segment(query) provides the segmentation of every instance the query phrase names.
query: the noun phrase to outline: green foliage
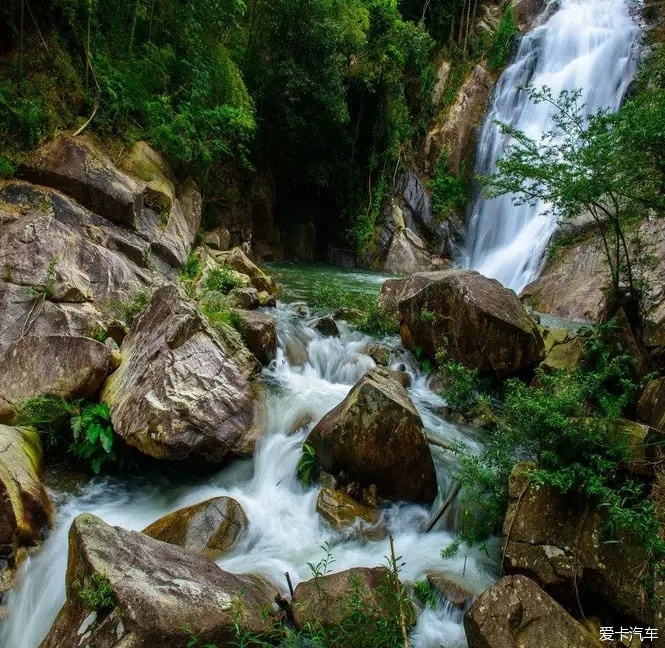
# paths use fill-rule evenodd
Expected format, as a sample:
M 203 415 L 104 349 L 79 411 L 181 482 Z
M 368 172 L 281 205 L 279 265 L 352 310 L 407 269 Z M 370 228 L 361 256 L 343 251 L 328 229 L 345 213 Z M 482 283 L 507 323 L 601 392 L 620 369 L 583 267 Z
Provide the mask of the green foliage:
M 635 326 L 640 324 L 643 303 L 650 290 L 641 267 L 641 255 L 635 251 L 644 248 L 644 242 L 628 240 L 631 224 L 646 218 L 651 209 L 661 210 L 665 205 L 665 171 L 655 154 L 654 143 L 665 142 L 665 90 L 641 93 L 614 116 L 602 111 L 586 119 L 579 91 L 564 91 L 555 99 L 549 89 L 525 88 L 532 102 L 551 104 L 554 127 L 536 140 L 506 124 L 500 124 L 501 130 L 515 141 L 498 163 L 498 172 L 485 179 L 487 195 L 494 197 L 512 192 L 514 204 L 538 205 L 541 200 L 560 221 L 572 220 L 582 214 L 590 214 L 609 269 L 609 279 L 606 294 L 611 312 L 622 306 Z
M 106 305 L 114 314 L 126 324 L 131 326 L 139 314 L 143 312 L 148 305 L 152 294 L 149 288 L 145 288 L 137 291 L 128 299 L 124 301 L 109 300 Z
M 53 297 L 57 276 L 57 266 L 60 258 L 54 258 L 48 263 L 43 277 L 38 285 L 28 288 L 26 292 L 32 297 L 37 298 L 41 297 L 44 299 L 49 300 Z
M 8 179 L 14 176 L 16 170 L 14 165 L 10 159 L 4 156 L 0 155 L 0 178 Z
M 225 336 L 229 329 L 234 329 L 240 331 L 242 327 L 242 321 L 237 311 L 231 307 L 227 298 L 221 293 L 210 292 L 203 295 L 199 300 L 199 306 L 201 311 L 206 317 L 209 323 L 219 332 Z
M 305 485 L 310 486 L 317 480 L 321 471 L 321 468 L 317 460 L 315 448 L 305 442 L 302 447 L 302 453 L 297 465 L 296 471 L 299 478 Z
M 185 267 L 182 271 L 182 278 L 193 280 L 199 277 L 201 270 L 201 261 L 198 255 L 193 251 L 188 255 L 187 262 Z
M 469 189 L 465 177 L 466 171 L 463 167 L 457 175 L 450 174 L 447 169 L 447 151 L 444 150 L 437 164 L 435 175 L 429 184 L 431 191 L 435 217 L 443 221 L 450 216 L 463 210 L 467 202 Z
M 44 395 L 26 399 L 17 405 L 14 424 L 19 426 L 34 427 L 46 439 L 45 444 L 48 449 L 57 446 L 63 438 L 70 434 L 70 419 L 77 411 L 76 404 L 58 396 Z
M 103 466 L 108 462 L 114 463 L 119 460 L 113 448 L 114 440 L 114 433 L 111 421 L 109 408 L 106 403 L 94 403 L 85 406 L 76 415 L 71 418 L 71 426 L 74 440 L 70 443 L 69 451 L 78 459 L 90 464 L 94 473 L 99 474 Z
M 182 628 L 189 636 L 184 648 L 217 648 L 216 644 L 210 643 L 202 644 L 199 639 L 195 631 L 188 627 Z
M 390 335 L 398 332 L 398 326 L 395 320 L 386 313 L 381 306 L 376 295 L 350 291 L 346 290 L 339 280 L 333 279 L 326 282 L 315 282 L 310 297 L 310 302 L 316 309 L 327 310 L 344 308 L 358 312 L 354 325 L 357 329 L 369 335 L 378 336 Z
M 497 70 L 502 69 L 508 62 L 513 42 L 519 31 L 516 24 L 514 14 L 514 9 L 512 5 L 508 5 L 505 9 L 498 27 L 493 37 L 493 41 L 488 60 L 490 70 Z
M 225 266 L 222 266 L 211 269 L 205 278 L 205 290 L 219 292 L 225 295 L 235 288 L 241 287 L 243 284 L 237 272 L 230 268 Z
M 577 369 L 548 375 L 539 371 L 531 388 L 517 379 L 505 382 L 503 406 L 497 425 L 488 432 L 484 449 L 478 455 L 460 450 L 460 466 L 456 476 L 465 487 L 463 539 L 473 542 L 484 539 L 502 523 L 508 499 L 508 476 L 519 458 L 533 458 L 538 466 L 528 472 L 532 484 L 552 486 L 562 493 L 575 493 L 592 506 L 596 506 L 604 511 L 608 532 L 615 535 L 620 531 L 626 531 L 636 539 L 654 564 L 665 557 L 665 545 L 656 532 L 658 525 L 645 485 L 620 467 L 629 457 L 630 441 L 616 423 L 627 408 L 634 405 L 636 390 L 632 359 L 615 345 L 612 337 L 617 331 L 612 323 L 580 331 L 580 339 L 585 348 L 584 363 Z
M 439 599 L 439 592 L 426 580 L 418 580 L 413 583 L 413 589 L 415 597 L 426 607 L 433 608 L 437 606 Z
M 444 374 L 446 382 L 441 395 L 451 409 L 466 417 L 474 413 L 480 397 L 480 380 L 477 369 L 469 369 L 459 362 L 451 361 L 440 363 L 439 370 Z
M 115 595 L 108 579 L 100 574 L 96 572 L 85 578 L 83 584 L 78 580 L 74 581 L 73 586 L 79 597 L 87 606 L 99 612 L 107 612 L 115 608 L 116 604 Z

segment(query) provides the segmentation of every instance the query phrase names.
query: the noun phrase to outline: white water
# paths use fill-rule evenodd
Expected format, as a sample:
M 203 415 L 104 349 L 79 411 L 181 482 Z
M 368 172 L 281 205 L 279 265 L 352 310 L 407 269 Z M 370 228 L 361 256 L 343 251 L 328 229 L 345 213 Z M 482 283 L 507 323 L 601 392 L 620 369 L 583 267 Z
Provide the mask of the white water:
M 315 512 L 317 488 L 304 488 L 294 475 L 301 444 L 313 424 L 344 398 L 353 383 L 375 363 L 361 352 L 370 339 L 343 326 L 341 338 L 324 338 L 296 314 L 296 307 L 281 305 L 277 308 L 279 347 L 277 361 L 263 373 L 269 388 L 267 433 L 257 449 L 254 459 L 235 462 L 203 482 L 176 485 L 146 480 L 95 480 L 74 494 L 54 493 L 57 510 L 57 524 L 38 554 L 28 560 L 20 572 L 20 585 L 8 595 L 8 617 L 0 626 L 0 648 L 37 648 L 65 599 L 64 583 L 67 557 L 67 532 L 74 517 L 84 511 L 93 512 L 111 524 L 138 530 L 169 511 L 226 493 L 240 501 L 250 521 L 250 534 L 244 544 L 218 562 L 223 569 L 233 572 L 262 572 L 286 589 L 283 574 L 288 570 L 295 582 L 312 577 L 306 562 L 317 562 L 324 555 L 320 547 L 325 541 L 333 544 L 334 571 L 352 567 L 383 565 L 389 552 L 387 540 L 363 542 L 351 533 L 334 532 Z M 396 549 L 406 563 L 401 574 L 402 580 L 416 580 L 432 569 L 448 569 L 462 575 L 476 591 L 482 591 L 494 581 L 497 561 L 474 550 L 462 549 L 454 558 L 443 560 L 439 552 L 453 541 L 457 515 L 454 509 L 444 519 L 438 531 L 423 536 L 421 532 L 432 512 L 418 505 L 395 504 L 382 512 L 395 541 Z M 461 612 L 441 604 L 435 609 L 425 610 L 411 636 L 413 648 L 466 647 Z M 444 403 L 426 387 L 427 379 L 409 366 L 414 383 L 411 393 L 430 435 L 447 440 L 465 440 L 472 447 L 478 447 L 465 433 L 436 416 L 435 409 Z M 440 486 L 439 502 L 451 490 L 445 462 L 434 447 Z M 285 352 L 286 348 L 305 350 L 309 360 L 303 366 L 291 366 Z M 394 363 L 409 363 L 409 356 L 391 339 Z M 289 435 L 298 421 L 311 420 L 307 427 Z
M 588 114 L 596 113 L 602 107 L 616 112 L 635 71 L 637 42 L 641 31 L 629 14 L 630 0 L 562 0 L 559 8 L 544 25 L 533 30 L 522 38 L 514 61 L 500 77 L 480 136 L 475 170 L 477 174 L 488 175 L 496 171 L 496 163 L 510 143 L 494 121 L 507 123 L 537 139 L 553 125 L 549 116 L 552 107 L 544 103 L 535 105 L 519 90 L 519 86 L 549 87 L 556 98 L 562 90 L 580 89 Z M 468 220 L 469 226 L 463 265 L 498 280 L 518 293 L 539 275 L 546 246 L 556 228 L 555 217 L 543 215 L 546 204 L 514 206 L 510 195 L 488 200 L 479 195 L 470 208 Z

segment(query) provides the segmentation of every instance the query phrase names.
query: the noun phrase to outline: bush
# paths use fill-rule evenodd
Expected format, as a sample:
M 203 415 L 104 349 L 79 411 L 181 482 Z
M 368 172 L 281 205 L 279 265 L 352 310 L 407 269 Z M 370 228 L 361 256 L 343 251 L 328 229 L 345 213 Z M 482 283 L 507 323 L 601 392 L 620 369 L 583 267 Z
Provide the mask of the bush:
M 205 281 L 205 290 L 219 292 L 225 295 L 235 288 L 242 287 L 243 283 L 237 272 L 232 269 L 225 266 L 213 268 L 207 275 Z
M 431 193 L 435 217 L 442 221 L 463 210 L 468 200 L 469 190 L 465 177 L 467 168 L 463 165 L 458 174 L 454 175 L 447 171 L 447 151 L 443 150 L 438 162 L 434 178 L 430 181 L 429 186 Z
M 304 443 L 302 447 L 302 453 L 297 465 L 297 469 L 296 469 L 298 477 L 305 485 L 309 486 L 318 479 L 321 469 L 318 463 L 315 450 L 311 445 Z
M 89 463 L 94 473 L 99 474 L 104 464 L 108 462 L 114 463 L 119 460 L 113 449 L 114 441 L 114 433 L 111 421 L 109 408 L 106 403 L 101 404 L 95 403 L 84 406 L 76 415 L 71 418 L 71 424 L 73 439 L 69 446 L 69 452 L 78 459 Z
M 106 305 L 116 316 L 129 326 L 133 324 L 135 319 L 146 309 L 150 301 L 152 294 L 150 289 L 145 288 L 137 291 L 128 299 L 124 301 L 109 300 Z
M 504 11 L 495 35 L 489 57 L 489 66 L 491 70 L 499 70 L 506 66 L 510 55 L 513 42 L 519 31 L 516 24 L 514 14 L 514 9 L 512 5 L 508 5 Z
M 108 579 L 97 572 L 92 574 L 84 580 L 84 586 L 78 579 L 72 584 L 79 597 L 85 604 L 91 608 L 100 612 L 111 611 L 116 605 L 115 595 Z

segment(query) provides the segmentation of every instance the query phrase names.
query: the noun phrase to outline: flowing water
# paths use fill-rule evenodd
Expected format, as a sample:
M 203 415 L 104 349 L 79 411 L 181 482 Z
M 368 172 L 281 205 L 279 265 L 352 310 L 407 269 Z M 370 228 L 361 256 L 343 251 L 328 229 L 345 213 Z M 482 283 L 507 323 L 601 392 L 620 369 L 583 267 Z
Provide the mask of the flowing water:
M 536 139 L 551 128 L 551 105 L 532 103 L 519 87 L 529 85 L 539 88 L 548 86 L 556 98 L 562 90 L 581 89 L 583 102 L 589 115 L 603 108 L 616 111 L 635 72 L 637 44 L 641 30 L 630 14 L 631 0 L 561 0 L 560 6 L 544 25 L 536 28 L 522 38 L 514 62 L 501 75 L 480 135 L 475 171 L 479 175 L 489 175 L 497 170 L 496 163 L 510 143 L 497 126 L 496 121 L 507 123 Z M 497 280 L 518 292 L 537 277 L 541 269 L 545 248 L 556 227 L 555 217 L 542 215 L 546 208 L 545 204 L 514 206 L 510 194 L 489 200 L 479 194 L 472 203 L 468 218 L 469 227 L 462 264 Z
M 332 529 L 315 513 L 317 487 L 304 487 L 295 475 L 302 442 L 317 420 L 344 398 L 353 383 L 375 362 L 363 352 L 370 338 L 342 325 L 340 338 L 324 338 L 310 326 L 313 315 L 299 299 L 310 291 L 312 279 L 325 281 L 334 275 L 350 289 L 375 292 L 383 277 L 367 273 L 341 274 L 319 268 L 291 267 L 275 271 L 278 277 L 292 287 L 276 310 L 279 345 L 277 358 L 262 374 L 268 388 L 266 435 L 259 444 L 253 459 L 234 462 L 212 477 L 192 483 L 171 483 L 165 479 L 97 479 L 76 488 L 52 491 L 57 511 L 56 525 L 39 552 L 27 560 L 21 569 L 19 585 L 8 596 L 8 617 L 0 626 L 0 648 L 37 648 L 65 600 L 64 582 L 67 557 L 67 531 L 76 514 L 91 511 L 113 525 L 139 530 L 161 515 L 216 495 L 228 495 L 240 501 L 250 521 L 250 534 L 244 543 L 218 561 L 222 568 L 233 573 L 260 572 L 270 577 L 286 591 L 284 573 L 288 571 L 295 583 L 311 577 L 307 562 L 317 562 L 324 555 L 320 546 L 327 542 L 333 546 L 334 571 L 352 567 L 385 564 L 389 541 L 362 541 L 354 531 L 339 532 Z M 406 563 L 400 575 L 403 580 L 421 579 L 428 570 L 443 569 L 459 573 L 476 592 L 488 588 L 497 577 L 496 544 L 490 556 L 464 547 L 454 558 L 443 559 L 440 551 L 452 542 L 458 519 L 457 506 L 453 506 L 434 532 L 423 536 L 421 531 L 440 502 L 451 490 L 447 455 L 433 446 L 440 487 L 439 499 L 430 510 L 417 505 L 395 504 L 383 510 L 384 519 L 395 540 L 396 550 Z M 412 378 L 411 396 L 422 416 L 429 435 L 442 441 L 462 441 L 477 449 L 473 434 L 444 421 L 436 414 L 443 401 L 427 388 L 427 381 L 396 338 L 383 341 L 391 348 L 393 366 L 404 364 Z M 466 647 L 461 611 L 443 603 L 422 613 L 411 637 L 414 648 Z

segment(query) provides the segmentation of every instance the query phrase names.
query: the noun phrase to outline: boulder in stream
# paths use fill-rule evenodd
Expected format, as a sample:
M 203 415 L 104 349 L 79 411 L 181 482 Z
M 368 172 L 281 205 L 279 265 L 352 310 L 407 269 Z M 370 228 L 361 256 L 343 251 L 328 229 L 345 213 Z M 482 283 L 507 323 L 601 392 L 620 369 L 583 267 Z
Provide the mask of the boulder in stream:
M 243 509 L 237 501 L 229 497 L 215 497 L 200 503 L 177 510 L 157 520 L 144 529 L 143 533 L 153 538 L 197 552 L 213 558 L 218 557 L 235 546 L 248 535 L 249 522 Z
M 240 341 L 230 334 L 224 338 L 210 327 L 194 304 L 181 296 L 176 286 L 167 284 L 155 292 L 148 306 L 122 344 L 122 361 L 119 368 L 106 380 L 101 399 L 109 404 L 114 429 L 125 441 L 143 453 L 158 459 L 184 459 L 195 456 L 219 463 L 228 457 L 244 453 L 247 434 L 252 434 L 253 402 L 250 378 L 255 368 L 255 360 Z
M 308 436 L 306 443 L 314 448 L 318 462 L 323 469 L 335 475 L 343 472 L 346 479 L 367 486 L 375 484 L 381 496 L 432 504 L 437 494 L 437 481 L 432 457 L 421 419 L 405 389 L 392 371 L 378 366 L 363 376 L 353 387 L 342 403 L 326 414 Z
M 276 327 L 274 318 L 261 312 L 244 310 L 240 310 L 236 312 L 238 320 L 238 328 L 250 351 L 254 354 L 261 364 L 268 364 L 271 360 L 275 358 L 277 350 L 277 338 Z
M 38 434 L 35 430 L 0 425 L 0 556 L 11 555 L 19 545 L 32 543 L 41 539 L 43 530 L 52 523 L 53 510 L 42 481 L 42 445 Z
M 405 280 L 404 287 L 394 286 L 392 291 L 399 296 L 399 312 L 402 318 L 401 340 L 411 351 L 419 347 L 427 357 L 434 358 L 438 349 L 446 348 L 450 357 L 470 367 L 477 368 L 481 374 L 504 378 L 535 367 L 544 354 L 543 340 L 539 330 L 513 291 L 504 288 L 499 282 L 469 270 L 446 270 L 418 277 Z
M 479 597 L 464 615 L 464 624 L 469 648 L 600 648 L 604 645 L 531 580 L 523 576 L 506 576 Z
M 235 624 L 254 634 L 268 636 L 275 634 L 268 613 L 277 588 L 263 577 L 255 575 L 237 575 L 224 572 L 211 560 L 139 533 L 108 525 L 94 515 L 84 513 L 75 519 L 69 532 L 69 553 L 66 583 L 67 600 L 39 648 L 72 648 L 76 646 L 93 646 L 101 648 L 183 648 L 194 633 L 202 645 L 208 643 L 224 646 L 236 639 Z

